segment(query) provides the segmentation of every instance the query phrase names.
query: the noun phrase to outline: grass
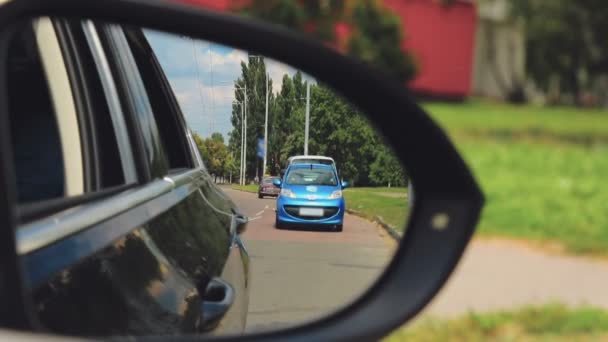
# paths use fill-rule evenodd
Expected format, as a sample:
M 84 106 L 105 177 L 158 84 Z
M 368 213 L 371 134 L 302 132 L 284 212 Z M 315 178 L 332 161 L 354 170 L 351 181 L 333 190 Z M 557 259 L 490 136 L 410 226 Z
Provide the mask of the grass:
M 589 307 L 583 307 L 572 309 L 560 304 L 548 304 L 540 307 L 526 307 L 513 311 L 504 311 L 480 314 L 472 313 L 455 319 L 443 320 L 435 318 L 424 318 L 410 326 L 403 327 L 384 339 L 384 342 L 409 341 L 465 341 L 470 342 L 483 341 L 608 341 L 608 311 Z
M 255 193 L 257 193 L 258 189 L 258 185 L 231 185 L 231 188 L 238 190 L 250 192 Z
M 344 191 L 347 209 L 351 209 L 357 211 L 359 215 L 369 219 L 373 219 L 377 216 L 381 217 L 385 222 L 395 227 L 398 231 L 403 232 L 408 214 L 408 207 L 406 199 L 402 197 L 389 197 L 382 195 L 382 192 L 394 193 L 397 192 L 406 192 L 407 190 L 403 188 L 400 190 L 394 190 L 397 188 L 349 188 Z
M 608 191 L 604 190 L 604 179 L 608 173 L 608 112 L 592 111 L 563 108 L 552 109 L 529 106 L 512 106 L 474 101 L 463 105 L 427 104 L 426 108 L 451 137 L 478 180 L 486 196 L 486 203 L 478 228 L 480 235 L 503 236 L 560 244 L 568 251 L 579 254 L 608 255 Z

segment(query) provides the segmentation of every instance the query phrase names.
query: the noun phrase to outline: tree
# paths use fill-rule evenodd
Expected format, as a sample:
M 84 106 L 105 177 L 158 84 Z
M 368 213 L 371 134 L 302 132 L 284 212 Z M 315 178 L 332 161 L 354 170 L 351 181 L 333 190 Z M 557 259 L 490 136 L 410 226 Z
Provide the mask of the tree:
M 264 131 L 266 96 L 266 66 L 264 58 L 249 56 L 248 63 L 241 62 L 241 76 L 234 82 L 235 86 L 235 99 L 241 104 L 235 103 L 232 108 L 231 122 L 233 126 L 233 130 L 229 133 L 229 150 L 240 155 L 241 145 L 241 105 L 245 103 L 245 94 L 246 96 L 246 139 L 246 179 L 251 179 L 256 173 L 261 174 L 261 163 L 257 155 L 257 138 L 264 138 Z M 269 111 L 273 106 L 274 96 L 271 91 L 269 95 Z M 268 88 L 272 90 L 272 80 L 269 80 Z
M 375 160 L 370 168 L 370 179 L 375 185 L 398 186 L 404 186 L 407 182 L 407 177 L 403 168 L 393 153 L 385 145 L 381 145 L 378 149 Z
M 357 57 L 384 71 L 389 75 L 396 78 L 400 81 L 409 81 L 416 75 L 416 68 L 412 57 L 401 49 L 403 38 L 403 29 L 400 17 L 396 15 L 376 1 L 363 0 L 358 2 L 354 9 L 351 21 L 353 25 L 354 32 L 348 43 L 349 54 Z
M 234 168 L 236 167 L 234 159 L 229 151 L 227 146 L 224 143 L 224 139 L 221 133 L 216 132 L 211 135 L 211 137 L 207 139 L 201 138 L 196 132 L 194 135 L 194 139 L 202 158 L 206 168 L 211 175 L 215 176 L 215 180 L 217 181 L 218 177 L 224 177 L 229 176 L 230 172 L 234 172 Z
M 341 24 L 348 24 L 354 28 L 353 34 L 347 41 L 347 53 L 359 58 L 384 71 L 389 77 L 393 77 L 400 81 L 407 81 L 415 77 L 416 69 L 412 57 L 401 48 L 404 35 L 400 17 L 393 13 L 379 1 L 369 0 L 354 0 L 349 2 L 337 0 L 314 0 L 300 1 L 278 0 L 252 0 L 250 4 L 237 10 L 247 15 L 270 22 L 285 26 L 293 30 L 305 33 L 330 45 L 336 46 L 336 27 Z
M 593 76 L 608 73 L 608 36 L 604 33 L 608 31 L 608 3 L 601 0 L 580 0 L 576 1 L 560 0 L 511 0 L 511 16 L 524 18 L 525 23 L 526 45 L 526 67 L 528 75 L 544 90 L 548 90 L 552 82 L 556 83 L 559 90 L 573 95 L 575 102 L 579 103 L 581 92 L 589 87 Z

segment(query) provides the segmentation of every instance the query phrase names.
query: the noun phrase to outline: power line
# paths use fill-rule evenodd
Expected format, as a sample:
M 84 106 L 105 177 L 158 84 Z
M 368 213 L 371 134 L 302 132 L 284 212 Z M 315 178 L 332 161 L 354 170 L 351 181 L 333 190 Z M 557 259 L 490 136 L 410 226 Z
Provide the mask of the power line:
M 196 42 L 193 38 L 192 40 L 191 38 L 193 46 L 193 50 L 195 66 L 196 71 L 198 80 L 199 80 L 199 84 L 197 84 L 197 87 L 201 103 L 202 117 L 206 116 L 205 115 L 204 111 L 205 107 L 205 105 L 202 92 L 200 85 L 203 84 L 201 74 L 200 76 L 199 66 L 196 49 Z

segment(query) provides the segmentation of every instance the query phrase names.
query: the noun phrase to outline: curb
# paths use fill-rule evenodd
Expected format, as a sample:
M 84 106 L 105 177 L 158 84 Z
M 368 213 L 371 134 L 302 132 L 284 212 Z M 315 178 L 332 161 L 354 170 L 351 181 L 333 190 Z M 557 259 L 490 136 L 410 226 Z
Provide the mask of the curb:
M 374 216 L 373 220 L 371 221 L 378 224 L 385 229 L 388 234 L 396 241 L 398 242 L 402 239 L 402 234 L 396 230 L 393 226 L 385 222 L 382 217 L 378 216 Z M 360 214 L 362 213 L 355 210 L 350 209 L 346 209 L 346 213 L 352 214 L 365 219 L 369 219 Z

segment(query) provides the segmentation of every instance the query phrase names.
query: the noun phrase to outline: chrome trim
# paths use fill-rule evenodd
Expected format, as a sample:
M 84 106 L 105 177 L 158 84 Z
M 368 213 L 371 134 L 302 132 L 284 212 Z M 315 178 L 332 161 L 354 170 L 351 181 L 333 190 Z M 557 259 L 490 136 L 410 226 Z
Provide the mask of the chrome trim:
M 187 184 L 199 178 L 201 178 L 203 173 L 202 168 L 195 169 L 189 170 L 177 175 L 167 176 L 163 179 L 166 181 L 174 184 L 175 187 L 178 187 L 182 185 Z
M 18 255 L 27 254 L 101 222 L 169 192 L 183 185 L 188 184 L 203 176 L 202 169 L 192 169 L 181 174 L 154 181 L 139 189 L 131 190 L 102 201 L 70 209 L 58 214 L 21 226 L 16 230 L 17 250 Z
M 41 248 L 110 218 L 166 193 L 170 192 L 174 187 L 172 184 L 164 180 L 157 180 L 140 189 L 129 191 L 98 203 L 87 205 L 69 210 L 19 227 L 16 232 L 17 252 L 20 255 L 24 255 Z
M 137 175 L 133 159 L 134 154 L 132 150 L 127 127 L 120 102 L 118 92 L 110 70 L 109 64 L 94 24 L 89 19 L 82 23 L 83 29 L 97 69 L 104 91 L 117 141 L 121 161 L 126 183 L 130 183 L 137 182 Z

